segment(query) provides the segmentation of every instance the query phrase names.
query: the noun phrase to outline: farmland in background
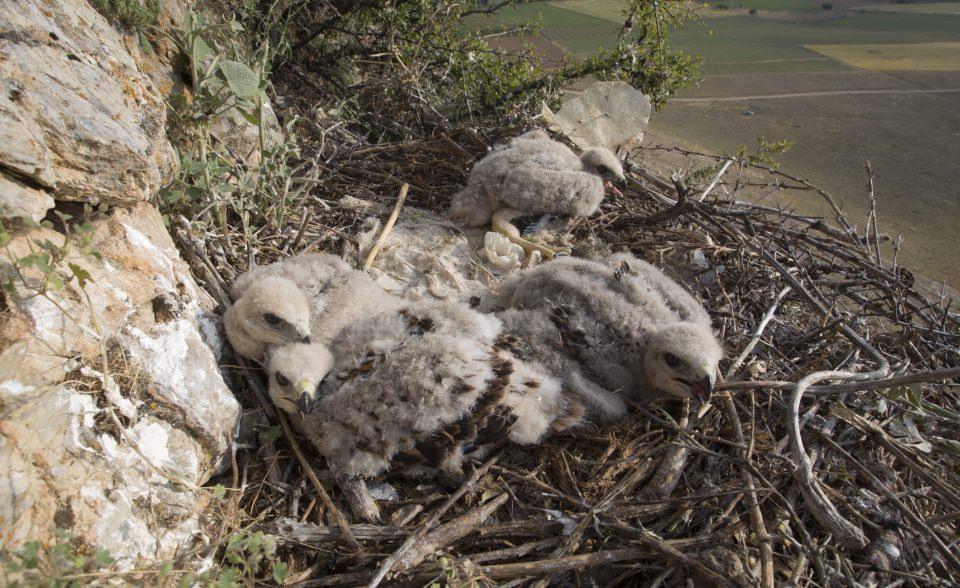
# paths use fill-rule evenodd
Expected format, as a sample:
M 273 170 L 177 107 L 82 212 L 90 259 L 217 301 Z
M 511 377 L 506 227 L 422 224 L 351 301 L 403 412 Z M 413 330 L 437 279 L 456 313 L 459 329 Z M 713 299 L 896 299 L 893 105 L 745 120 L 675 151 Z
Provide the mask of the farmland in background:
M 870 160 L 876 173 L 881 228 L 893 236 L 902 233 L 906 241 L 900 258 L 918 270 L 960 289 L 960 3 L 893 4 L 867 0 L 835 0 L 825 10 L 823 0 L 738 0 L 715 3 L 700 10 L 701 19 L 671 32 L 671 46 L 702 57 L 701 82 L 672 99 L 664 111 L 653 116 L 649 136 L 654 140 L 732 154 L 740 145 L 754 146 L 758 137 L 791 140 L 794 149 L 778 158 L 785 167 L 818 183 L 842 199 L 852 221 L 863 224 L 867 214 L 865 160 Z M 584 57 L 616 43 L 616 32 L 625 18 L 618 0 L 558 0 L 522 4 L 485 20 L 506 25 L 542 21 L 543 45 Z M 810 200 L 785 203 L 805 212 L 827 213 L 812 196 Z

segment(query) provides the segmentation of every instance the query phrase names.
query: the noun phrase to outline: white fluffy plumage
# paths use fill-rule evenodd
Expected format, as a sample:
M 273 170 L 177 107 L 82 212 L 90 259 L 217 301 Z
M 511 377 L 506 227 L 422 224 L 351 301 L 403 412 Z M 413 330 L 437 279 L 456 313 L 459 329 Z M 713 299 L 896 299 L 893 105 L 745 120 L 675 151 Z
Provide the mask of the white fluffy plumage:
M 576 400 L 565 395 L 560 383 L 535 364 L 517 360 L 499 344 L 500 321 L 494 316 L 481 314 L 456 303 L 425 301 L 405 304 L 397 309 L 354 322 L 333 341 L 329 349 L 319 344 L 278 347 L 273 351 L 268 366 L 271 396 L 279 408 L 303 416 L 299 426 L 339 476 L 372 477 L 393 467 L 457 470 L 465 452 L 503 437 L 518 443 L 536 443 L 550 431 L 577 425 L 584 412 Z
M 269 345 L 309 340 L 311 329 L 309 301 L 303 291 L 293 281 L 277 275 L 268 275 L 248 282 L 242 296 L 235 297 L 235 303 L 224 312 L 224 325 L 228 339 L 236 352 L 244 357 L 260 361 Z
M 231 294 L 236 303 L 225 313 L 225 324 L 229 340 L 239 354 L 258 360 L 267 346 L 308 339 L 313 342 L 328 343 L 337 336 L 344 327 L 359 318 L 396 308 L 401 304 L 400 300 L 377 285 L 368 274 L 353 268 L 345 261 L 333 255 L 308 253 L 294 256 L 267 266 L 258 267 L 240 276 L 231 287 Z M 295 325 L 296 329 L 270 329 L 263 318 L 271 314 Z M 254 317 L 244 323 L 236 318 L 247 315 Z M 306 325 L 301 324 L 305 315 L 308 321 Z
M 585 378 L 596 385 L 592 394 L 581 392 L 602 419 L 618 417 L 617 394 L 648 402 L 666 396 L 708 398 L 715 382 L 717 365 L 722 357 L 722 349 L 712 330 L 709 314 L 688 292 L 653 266 L 628 254 L 616 254 L 600 262 L 582 259 L 566 258 L 520 272 L 503 283 L 499 294 L 485 304 L 485 309 L 495 311 L 504 323 L 504 331 L 519 343 L 518 356 L 541 362 L 552 374 L 565 374 L 565 386 L 576 387 L 571 378 Z
M 514 139 L 506 145 L 497 147 L 475 165 L 469 176 L 467 186 L 453 197 L 451 204 L 451 216 L 468 227 L 480 227 L 489 224 L 498 210 L 510 209 L 519 214 L 544 214 L 551 213 L 574 217 L 587 217 L 597 210 L 604 196 L 604 180 L 624 181 L 623 167 L 614 153 L 604 148 L 589 149 L 579 158 L 565 145 L 551 139 L 543 130 L 532 130 Z

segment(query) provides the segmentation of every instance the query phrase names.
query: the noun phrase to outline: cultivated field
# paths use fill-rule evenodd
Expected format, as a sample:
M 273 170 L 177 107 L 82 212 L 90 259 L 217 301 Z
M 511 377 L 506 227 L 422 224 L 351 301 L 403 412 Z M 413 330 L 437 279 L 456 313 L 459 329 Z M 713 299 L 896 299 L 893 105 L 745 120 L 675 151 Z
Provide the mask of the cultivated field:
M 863 10 L 879 12 L 908 13 L 931 14 L 960 15 L 960 2 L 945 2 L 941 3 L 903 4 L 888 4 L 873 6 L 866 6 L 862 7 Z
M 901 257 L 915 267 L 960 289 L 960 140 L 960 15 L 947 14 L 952 7 L 940 4 L 864 6 L 871 0 L 837 0 L 828 12 L 819 0 L 748 0 L 727 2 L 728 10 L 717 10 L 718 1 L 705 13 L 730 15 L 706 19 L 671 32 L 671 45 L 702 57 L 702 83 L 681 93 L 651 123 L 652 138 L 732 154 L 740 145 L 754 146 L 758 137 L 792 140 L 794 149 L 778 158 L 788 168 L 821 184 L 843 200 L 853 219 L 863 222 L 868 214 L 864 162 L 870 160 L 876 172 L 881 227 L 893 236 L 902 233 L 905 240 Z M 497 17 L 503 22 L 543 21 L 544 35 L 564 50 L 583 56 L 612 45 L 623 15 L 616 0 L 556 0 L 521 5 Z M 825 213 L 818 199 L 783 202 L 806 212 Z M 747 15 L 745 8 L 757 8 L 758 15 Z

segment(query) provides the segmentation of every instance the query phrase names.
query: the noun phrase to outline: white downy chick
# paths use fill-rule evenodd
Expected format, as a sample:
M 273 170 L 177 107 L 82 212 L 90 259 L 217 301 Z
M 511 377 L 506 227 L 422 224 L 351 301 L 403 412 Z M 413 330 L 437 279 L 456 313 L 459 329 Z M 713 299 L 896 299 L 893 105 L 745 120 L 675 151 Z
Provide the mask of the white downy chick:
M 249 281 L 241 296 L 224 312 L 224 325 L 228 339 L 236 352 L 244 357 L 260 361 L 269 345 L 309 341 L 311 331 L 310 316 L 310 304 L 302 290 L 293 281 L 277 276 L 262 276 L 257 279 Z

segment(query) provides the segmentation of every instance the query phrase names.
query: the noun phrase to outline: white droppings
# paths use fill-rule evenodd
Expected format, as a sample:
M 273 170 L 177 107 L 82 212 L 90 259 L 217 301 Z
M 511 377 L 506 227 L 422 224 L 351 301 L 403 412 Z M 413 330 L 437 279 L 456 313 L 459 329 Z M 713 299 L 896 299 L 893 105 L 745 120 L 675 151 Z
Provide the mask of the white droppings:
M 163 469 L 170 466 L 172 462 L 168 448 L 168 433 L 160 424 L 141 421 L 134 428 L 132 432 L 138 447 L 143 456 L 156 468 Z
M 35 387 L 31 385 L 25 385 L 16 380 L 7 380 L 0 383 L 0 392 L 4 393 L 10 396 L 17 396 L 31 391 L 35 389 Z
M 70 412 L 75 418 L 71 420 L 71 437 L 74 447 L 91 452 L 95 452 L 95 450 L 83 444 L 80 439 L 80 427 L 90 428 L 94 428 L 94 416 L 102 411 L 96 407 L 92 396 L 85 394 L 81 394 L 68 390 L 70 394 L 68 398 L 68 408 Z
M 142 520 L 134 514 L 131 503 L 121 490 L 116 490 L 111 493 L 111 500 L 104 504 L 102 514 L 96 524 L 94 531 L 100 547 L 107 549 L 116 560 L 119 570 L 131 569 L 138 558 L 154 553 L 157 541 Z
M 168 275 L 156 275 L 154 278 L 160 288 L 165 291 L 172 292 L 176 291 L 173 284 L 176 282 L 175 269 L 171 260 L 179 256 L 175 250 L 169 250 L 158 248 L 148 237 L 138 230 L 126 224 L 121 223 L 127 235 L 128 239 L 132 245 L 148 253 L 148 259 L 152 259 L 161 264 Z
M 80 373 L 85 376 L 99 380 L 103 387 L 108 402 L 119 410 L 124 417 L 136 421 L 137 405 L 129 399 L 123 397 L 118 385 L 114 379 L 109 375 L 105 375 L 99 371 L 87 366 L 80 367 Z
M 219 333 L 219 325 L 221 321 L 219 316 L 206 313 L 202 311 L 196 303 L 191 303 L 189 308 L 196 313 L 197 323 L 204 341 L 211 351 L 216 361 L 221 357 L 223 348 L 223 342 Z

